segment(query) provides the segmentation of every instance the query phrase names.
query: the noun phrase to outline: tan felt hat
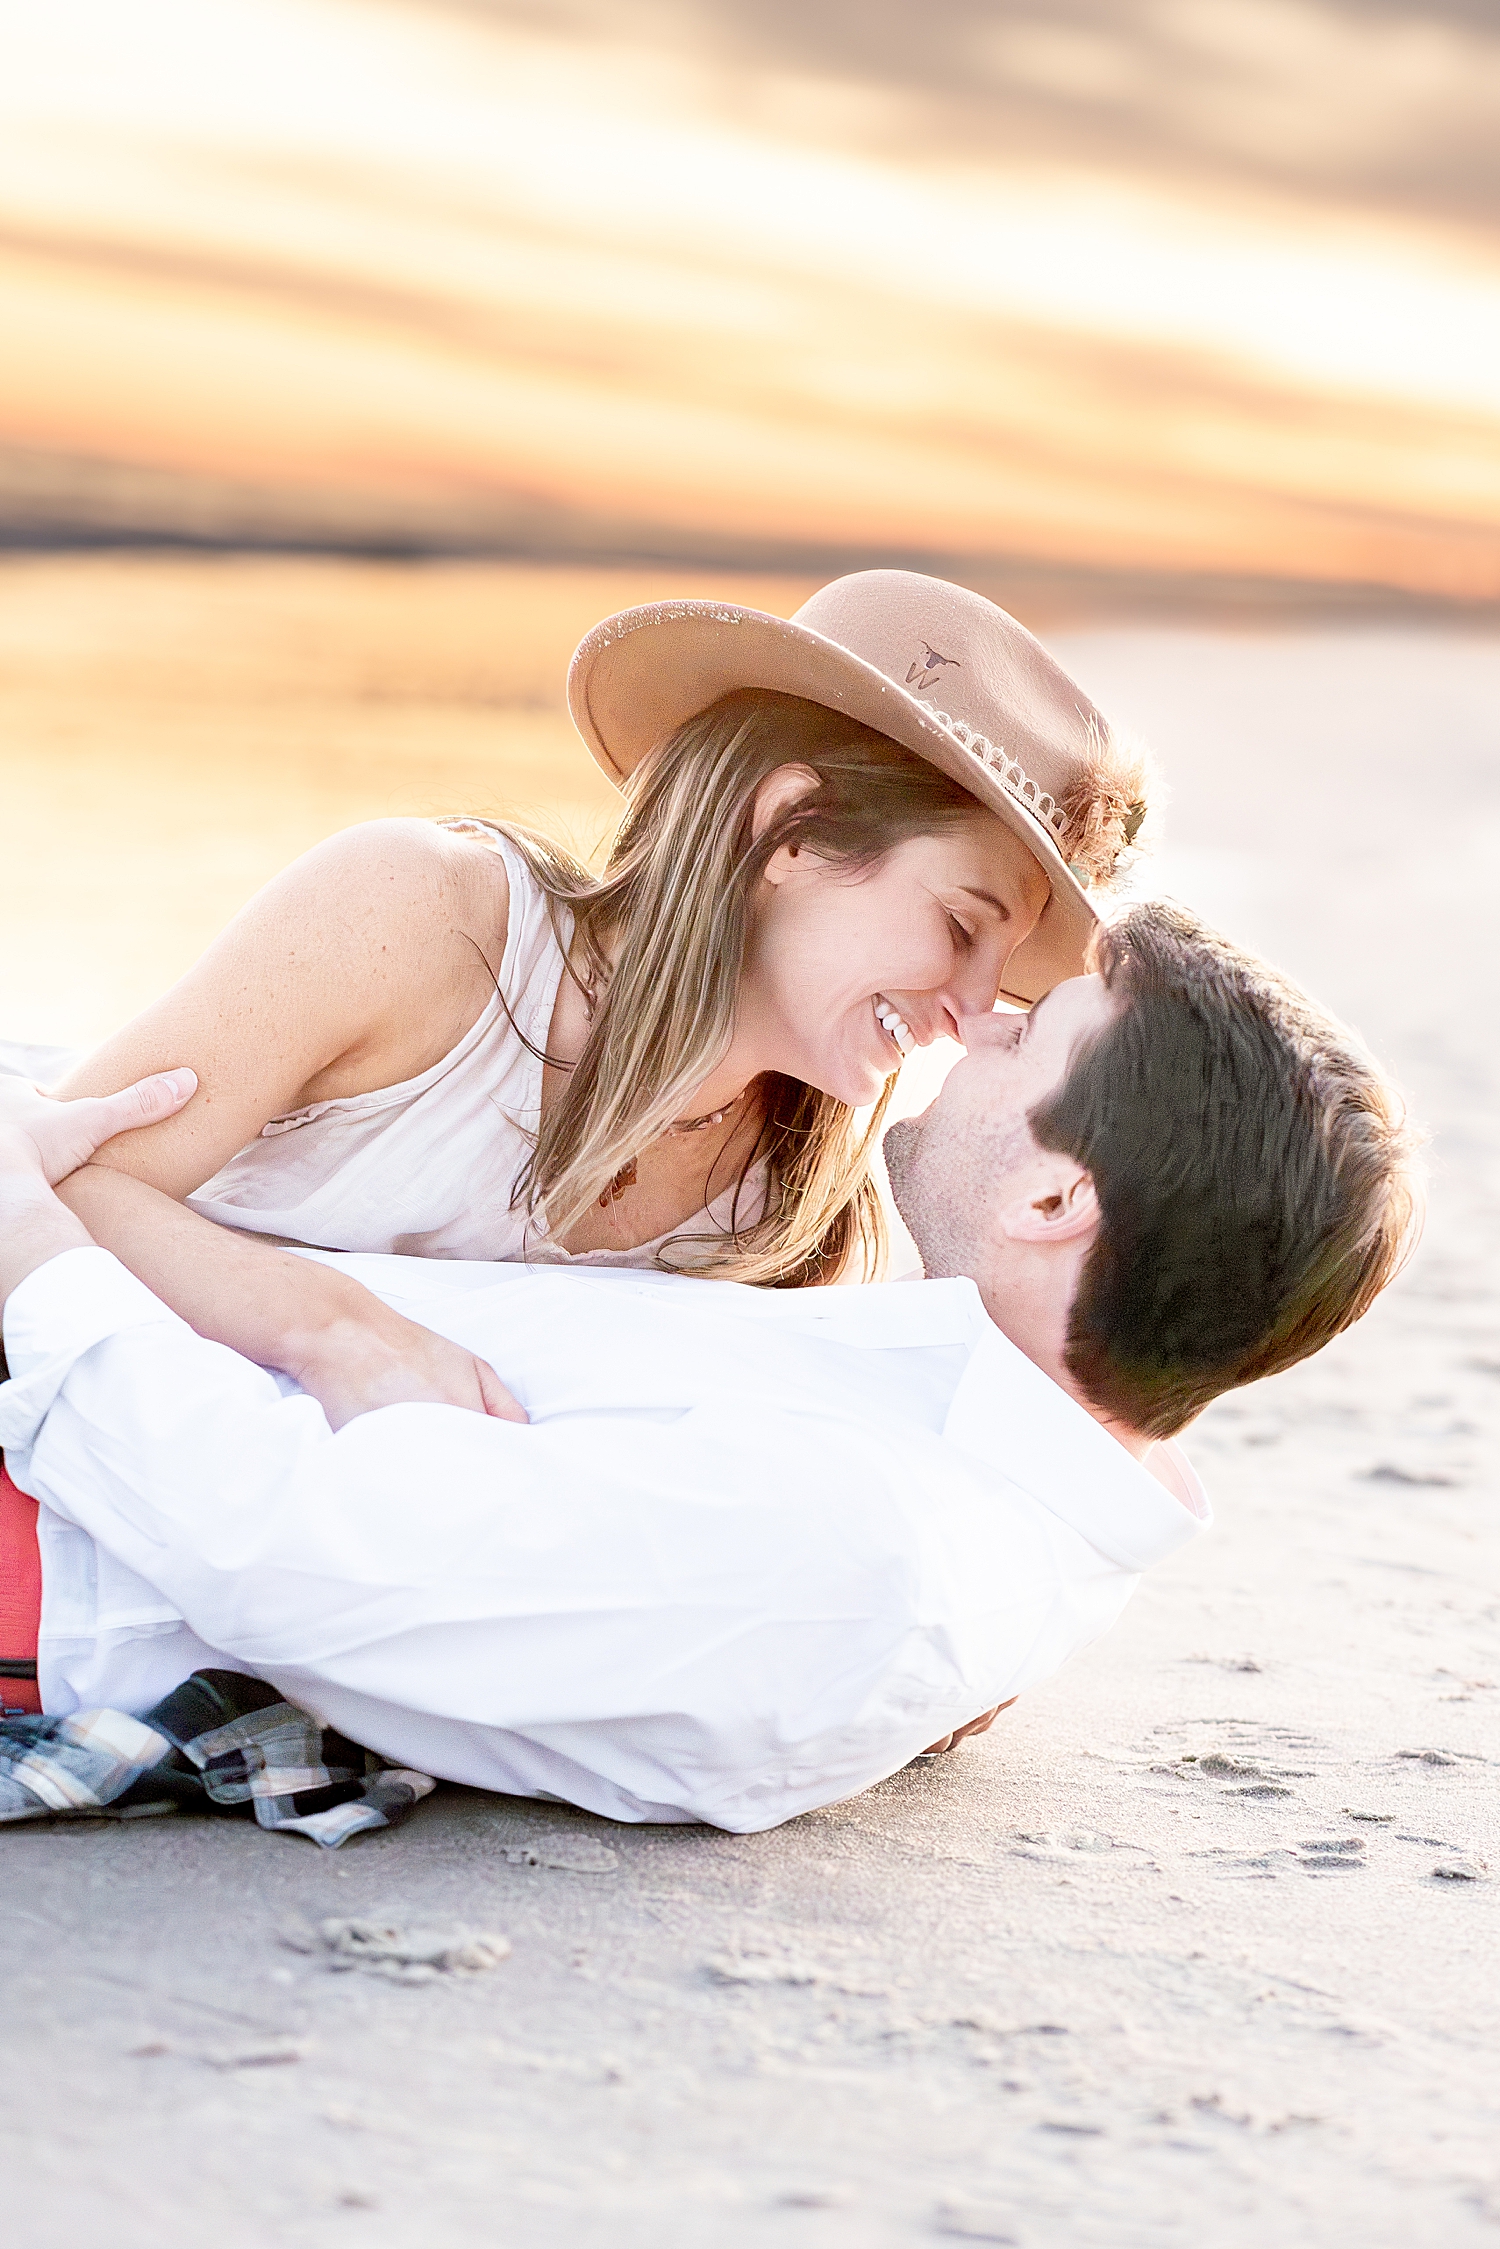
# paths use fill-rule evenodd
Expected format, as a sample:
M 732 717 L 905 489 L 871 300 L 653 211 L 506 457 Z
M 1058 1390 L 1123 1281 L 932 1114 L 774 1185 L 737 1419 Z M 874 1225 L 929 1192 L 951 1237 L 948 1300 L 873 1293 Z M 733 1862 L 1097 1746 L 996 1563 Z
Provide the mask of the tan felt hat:
M 1082 968 L 1097 912 L 1059 849 L 1064 794 L 1090 772 L 1110 734 L 1098 712 L 1031 634 L 995 604 L 961 587 L 908 571 L 874 570 L 839 578 L 815 594 L 790 621 L 730 603 L 686 599 L 631 608 L 594 626 L 573 655 L 568 698 L 576 724 L 600 766 L 619 782 L 689 719 L 732 690 L 755 688 L 798 696 L 842 712 L 921 755 L 962 784 L 1025 844 L 1048 877 L 1051 894 L 1037 927 L 1007 963 L 1004 997 L 1027 1005 Z

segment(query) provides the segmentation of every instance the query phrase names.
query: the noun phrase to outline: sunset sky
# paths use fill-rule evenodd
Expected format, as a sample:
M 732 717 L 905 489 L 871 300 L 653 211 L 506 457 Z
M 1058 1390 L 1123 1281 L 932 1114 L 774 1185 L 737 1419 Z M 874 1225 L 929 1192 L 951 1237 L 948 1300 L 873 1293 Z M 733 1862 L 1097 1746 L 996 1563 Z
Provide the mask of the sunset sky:
M 1470 597 L 1500 596 L 1500 19 L 1486 0 L 1133 0 L 786 0 L 507 4 L 507 0 L 0 0 L 0 523 L 263 533 L 767 558 L 829 549 L 1356 580 Z

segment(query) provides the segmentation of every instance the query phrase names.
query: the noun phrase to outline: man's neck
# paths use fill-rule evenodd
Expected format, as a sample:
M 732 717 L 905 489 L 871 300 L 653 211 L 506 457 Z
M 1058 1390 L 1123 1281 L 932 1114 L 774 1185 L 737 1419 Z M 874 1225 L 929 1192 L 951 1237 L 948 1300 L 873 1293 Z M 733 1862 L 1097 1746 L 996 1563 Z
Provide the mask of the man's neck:
M 1159 1440 L 1132 1429 L 1095 1407 L 1075 1387 L 1070 1392 L 1098 1424 L 1139 1462 L 1149 1467 L 1151 1456 Z
M 1147 1457 L 1158 1441 L 1130 1427 L 1095 1404 L 1085 1393 L 1060 1359 L 1052 1363 L 1027 1350 L 1026 1355 L 1117 1443 L 1139 1462 L 1149 1465 Z M 1025 1344 L 1018 1344 L 1025 1351 Z
M 1157 1440 L 1129 1427 L 1090 1399 L 1066 1365 L 1065 1344 L 1059 1342 L 1056 1332 L 1058 1322 L 1046 1305 L 1036 1309 L 1038 1317 L 1027 1318 L 1028 1307 L 1012 1295 L 1002 1307 L 997 1296 L 976 1281 L 989 1318 L 1002 1334 L 1138 1462 L 1145 1463 Z

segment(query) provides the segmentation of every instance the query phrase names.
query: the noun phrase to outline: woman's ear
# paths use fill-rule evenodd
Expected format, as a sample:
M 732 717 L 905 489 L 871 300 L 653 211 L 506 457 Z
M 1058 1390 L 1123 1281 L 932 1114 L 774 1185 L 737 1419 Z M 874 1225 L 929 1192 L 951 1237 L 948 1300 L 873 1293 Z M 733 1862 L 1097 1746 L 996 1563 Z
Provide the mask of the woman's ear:
M 807 765 L 789 764 L 774 769 L 760 784 L 755 795 L 752 811 L 752 840 L 756 842 L 796 804 L 822 785 L 819 776 Z M 777 860 L 789 855 L 785 852 L 777 852 Z M 784 879 L 779 873 L 773 880 Z
M 1073 1242 L 1097 1232 L 1101 1217 L 1096 1188 L 1090 1173 L 1072 1157 L 1047 1150 L 1049 1160 L 1041 1177 L 1032 1172 L 1024 1192 L 1005 1205 L 999 1217 L 1003 1232 L 1010 1240 L 1030 1242 L 1039 1246 Z

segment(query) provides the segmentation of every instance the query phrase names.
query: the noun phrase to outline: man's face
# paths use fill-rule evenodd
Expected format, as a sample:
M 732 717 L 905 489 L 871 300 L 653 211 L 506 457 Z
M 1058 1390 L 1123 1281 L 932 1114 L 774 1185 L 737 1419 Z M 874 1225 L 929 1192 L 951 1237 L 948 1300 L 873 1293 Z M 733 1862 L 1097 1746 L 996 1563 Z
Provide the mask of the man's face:
M 1017 1188 L 1018 1176 L 1039 1157 L 1028 1114 L 1064 1081 L 1080 1043 L 1108 1025 L 1117 1005 L 1100 976 L 1088 974 L 1059 985 L 1026 1015 L 982 1013 L 964 1017 L 959 1024 L 967 1055 L 950 1073 L 937 1099 L 920 1115 L 895 1123 L 884 1137 L 884 1152 L 895 1201 L 921 1253 L 928 1277 L 981 1276 L 995 1239 L 997 1213 Z

